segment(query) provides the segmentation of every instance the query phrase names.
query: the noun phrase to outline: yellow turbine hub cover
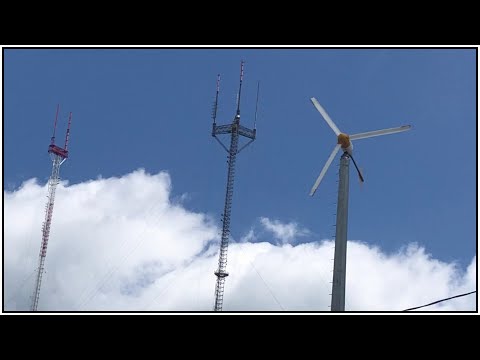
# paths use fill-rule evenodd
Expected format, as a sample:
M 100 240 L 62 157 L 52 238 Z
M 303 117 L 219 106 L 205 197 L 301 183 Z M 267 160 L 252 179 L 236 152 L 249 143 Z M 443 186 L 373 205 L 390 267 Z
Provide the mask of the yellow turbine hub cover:
M 347 148 L 350 146 L 350 142 L 349 135 L 342 133 L 340 133 L 337 137 L 337 144 L 340 144 L 342 148 L 346 149 Z

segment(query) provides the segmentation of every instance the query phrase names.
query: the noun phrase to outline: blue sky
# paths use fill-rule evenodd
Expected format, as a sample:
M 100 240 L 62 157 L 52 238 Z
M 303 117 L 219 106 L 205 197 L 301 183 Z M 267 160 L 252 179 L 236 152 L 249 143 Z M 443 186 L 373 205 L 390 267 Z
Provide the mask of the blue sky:
M 223 209 L 227 168 L 226 153 L 211 136 L 211 110 L 215 93 L 216 74 L 221 73 L 218 124 L 230 123 L 234 117 L 240 62 L 246 60 L 240 123 L 252 127 L 258 79 L 261 83 L 257 140 L 238 156 L 231 227 L 233 238 L 240 239 L 251 227 L 258 228 L 260 217 L 296 222 L 312 232 L 302 240 L 331 238 L 334 232 L 338 156 L 312 199 L 308 193 L 336 142 L 335 136 L 310 102 L 310 97 L 316 97 L 342 131 L 350 134 L 410 124 L 414 127 L 409 132 L 355 142 L 355 159 L 364 172 L 365 182 L 361 187 L 351 170 L 348 238 L 381 247 L 385 252 L 394 252 L 409 243 L 416 242 L 438 259 L 467 266 L 476 252 L 476 49 L 152 49 L 146 50 L 4 49 L 4 190 L 13 190 L 33 176 L 46 183 L 51 171 L 51 162 L 47 153 L 57 103 L 61 110 L 57 139 L 63 139 L 68 111 L 73 112 L 69 160 L 61 168 L 61 177 L 73 184 L 99 177 L 121 176 L 141 167 L 152 174 L 166 169 L 172 177 L 173 197 L 188 193 L 185 205 L 190 210 L 209 213 L 219 221 Z

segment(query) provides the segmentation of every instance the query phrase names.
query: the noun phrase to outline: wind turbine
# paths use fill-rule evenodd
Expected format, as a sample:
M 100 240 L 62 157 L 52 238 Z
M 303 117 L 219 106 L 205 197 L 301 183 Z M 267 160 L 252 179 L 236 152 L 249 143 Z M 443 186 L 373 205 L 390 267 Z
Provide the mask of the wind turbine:
M 348 197 L 349 169 L 349 160 L 351 157 L 361 182 L 365 181 L 353 157 L 353 146 L 352 141 L 378 136 L 391 134 L 406 131 L 411 129 L 411 125 L 406 125 L 394 128 L 372 131 L 350 135 L 341 132 L 325 110 L 313 96 L 311 100 L 313 104 L 333 131 L 337 137 L 337 143 L 311 189 L 310 196 L 313 196 L 329 167 L 340 149 L 344 152 L 340 159 L 339 182 L 337 209 L 335 245 L 334 266 L 332 289 L 331 311 L 345 311 L 345 289 L 346 267 L 347 224 L 348 216 Z

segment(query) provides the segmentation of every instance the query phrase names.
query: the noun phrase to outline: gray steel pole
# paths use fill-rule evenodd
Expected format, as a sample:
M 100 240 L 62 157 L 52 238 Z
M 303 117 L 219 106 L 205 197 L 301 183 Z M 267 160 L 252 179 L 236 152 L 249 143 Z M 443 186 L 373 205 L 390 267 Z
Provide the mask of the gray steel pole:
M 346 272 L 347 231 L 348 212 L 349 178 L 349 162 L 350 158 L 346 152 L 341 157 L 340 163 L 338 196 L 337 209 L 335 247 L 334 264 L 331 307 L 331 311 L 345 311 L 345 294 Z

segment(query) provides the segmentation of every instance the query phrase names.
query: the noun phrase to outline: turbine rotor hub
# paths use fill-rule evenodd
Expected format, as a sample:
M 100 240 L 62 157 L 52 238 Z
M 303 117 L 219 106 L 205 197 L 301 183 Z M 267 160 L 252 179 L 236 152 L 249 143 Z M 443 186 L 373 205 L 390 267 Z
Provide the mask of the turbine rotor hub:
M 350 140 L 349 135 L 342 133 L 340 133 L 337 137 L 337 144 L 340 144 L 343 149 L 345 149 L 349 148 L 351 144 Z

